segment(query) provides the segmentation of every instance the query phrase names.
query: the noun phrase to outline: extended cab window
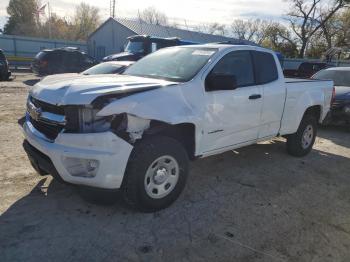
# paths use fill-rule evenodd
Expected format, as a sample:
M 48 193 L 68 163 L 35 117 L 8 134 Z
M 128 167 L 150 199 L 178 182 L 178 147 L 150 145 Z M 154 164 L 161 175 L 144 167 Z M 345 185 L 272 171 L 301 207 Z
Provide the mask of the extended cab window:
M 249 51 L 235 51 L 226 55 L 216 64 L 211 73 L 221 75 L 230 75 L 236 77 L 236 83 L 237 87 L 240 87 L 254 85 L 255 83 L 252 59 L 251 55 Z
M 276 62 L 273 55 L 269 53 L 265 52 L 255 51 L 253 53 L 254 64 L 255 68 L 256 80 L 257 84 L 266 84 L 274 81 L 278 79 L 278 72 L 276 64 Z

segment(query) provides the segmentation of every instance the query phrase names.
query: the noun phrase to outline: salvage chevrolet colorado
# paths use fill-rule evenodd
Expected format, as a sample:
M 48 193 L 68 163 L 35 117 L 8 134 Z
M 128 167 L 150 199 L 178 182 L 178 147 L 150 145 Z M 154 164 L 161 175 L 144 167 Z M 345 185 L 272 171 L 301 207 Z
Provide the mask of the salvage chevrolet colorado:
M 50 174 L 68 183 L 106 189 L 120 189 L 128 203 L 142 211 L 150 212 L 167 207 L 178 198 L 185 185 L 189 160 L 206 157 L 280 136 L 287 137 L 287 150 L 291 155 L 300 157 L 310 153 L 315 140 L 318 122 L 322 122 L 329 110 L 332 97 L 333 82 L 321 80 L 301 80 L 285 79 L 275 52 L 258 47 L 221 44 L 202 45 L 174 47 L 162 49 L 142 59 L 131 66 L 121 75 L 93 75 L 73 78 L 47 77 L 37 84 L 28 96 L 26 119 L 23 125 L 24 147 L 33 166 L 41 174 Z

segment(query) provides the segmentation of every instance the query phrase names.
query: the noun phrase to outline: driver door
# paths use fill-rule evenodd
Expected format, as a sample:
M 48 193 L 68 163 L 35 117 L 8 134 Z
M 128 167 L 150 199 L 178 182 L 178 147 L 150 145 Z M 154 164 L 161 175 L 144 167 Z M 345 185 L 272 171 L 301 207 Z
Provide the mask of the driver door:
M 204 155 L 208 155 L 226 151 L 244 144 L 251 144 L 257 141 L 260 124 L 262 105 L 262 90 L 260 86 L 256 85 L 255 80 L 253 63 L 250 51 L 234 51 L 227 54 L 216 64 L 208 75 L 207 80 L 210 75 L 228 75 L 233 76 L 236 81 L 232 88 L 228 88 L 220 84 L 213 89 L 206 85 L 205 99 L 207 107 L 205 117 L 205 127 L 202 146 L 201 150 Z

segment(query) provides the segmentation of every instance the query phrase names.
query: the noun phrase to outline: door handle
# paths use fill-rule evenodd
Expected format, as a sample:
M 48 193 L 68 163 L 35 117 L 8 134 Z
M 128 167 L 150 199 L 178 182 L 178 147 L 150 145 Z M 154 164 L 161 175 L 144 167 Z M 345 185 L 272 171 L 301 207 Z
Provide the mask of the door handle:
M 254 94 L 248 97 L 250 98 L 248 99 L 253 100 L 260 99 L 262 96 L 259 94 Z

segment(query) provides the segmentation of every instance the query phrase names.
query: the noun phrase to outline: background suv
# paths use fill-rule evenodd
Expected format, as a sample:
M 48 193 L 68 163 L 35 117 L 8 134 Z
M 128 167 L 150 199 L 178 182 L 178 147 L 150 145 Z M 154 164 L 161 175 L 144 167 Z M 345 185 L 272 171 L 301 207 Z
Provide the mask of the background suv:
M 3 80 L 8 80 L 11 75 L 11 71 L 10 73 L 8 62 L 2 50 L 0 48 L 0 81 Z
M 74 48 L 60 48 L 58 49 L 46 49 L 38 53 L 35 57 L 31 65 L 32 71 L 39 75 L 46 75 L 64 73 L 77 73 L 81 72 L 94 65 L 97 64 L 96 60 L 85 53 L 78 50 Z

